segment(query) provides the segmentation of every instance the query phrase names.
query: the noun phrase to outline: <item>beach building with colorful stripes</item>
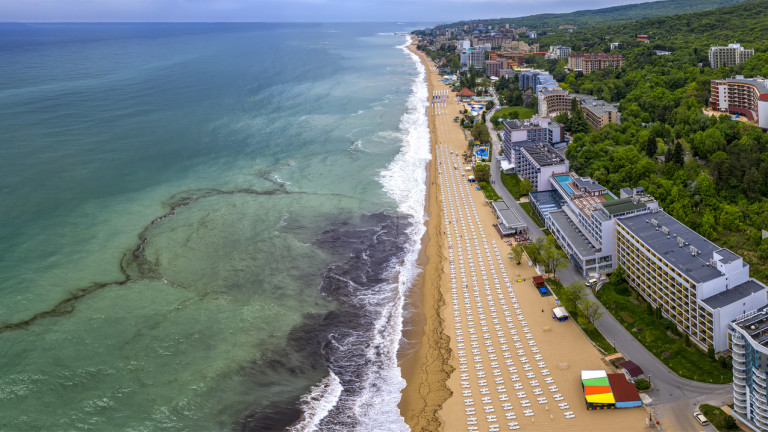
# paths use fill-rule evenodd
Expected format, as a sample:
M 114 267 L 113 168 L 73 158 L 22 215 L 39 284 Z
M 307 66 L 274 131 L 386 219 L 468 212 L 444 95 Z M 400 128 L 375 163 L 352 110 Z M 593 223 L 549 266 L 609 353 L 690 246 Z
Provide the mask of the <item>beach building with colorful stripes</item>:
M 624 374 L 608 374 L 604 371 L 600 370 L 581 370 L 581 376 L 582 386 L 587 407 L 590 410 L 596 410 L 640 407 L 642 403 L 638 393 L 634 385 L 625 378 Z

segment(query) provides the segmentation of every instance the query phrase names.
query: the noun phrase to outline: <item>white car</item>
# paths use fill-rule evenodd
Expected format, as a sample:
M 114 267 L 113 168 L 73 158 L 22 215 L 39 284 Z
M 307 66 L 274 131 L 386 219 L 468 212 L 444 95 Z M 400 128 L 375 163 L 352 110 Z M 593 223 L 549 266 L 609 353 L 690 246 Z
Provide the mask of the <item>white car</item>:
M 700 411 L 697 411 L 693 413 L 694 418 L 702 425 L 709 425 L 709 421 L 706 418 Z

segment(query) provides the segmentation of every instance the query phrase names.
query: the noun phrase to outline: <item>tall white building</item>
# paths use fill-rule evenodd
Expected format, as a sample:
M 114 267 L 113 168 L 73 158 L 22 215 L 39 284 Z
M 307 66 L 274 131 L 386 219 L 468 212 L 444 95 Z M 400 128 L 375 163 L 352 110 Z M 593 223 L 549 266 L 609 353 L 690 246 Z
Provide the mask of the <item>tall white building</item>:
M 724 66 L 728 67 L 737 65 L 745 62 L 754 55 L 754 49 L 746 49 L 737 43 L 730 44 L 726 47 L 722 46 L 714 46 L 709 49 L 709 60 L 711 68 L 716 69 Z
M 732 415 L 756 430 L 763 431 L 768 430 L 768 308 L 762 308 L 743 315 L 730 323 L 729 333 L 733 363 L 733 389 L 734 405 L 732 411 Z
M 558 45 L 553 45 L 555 46 L 550 46 L 549 51 L 545 55 L 545 59 L 566 59 L 571 53 L 571 48 L 569 47 Z

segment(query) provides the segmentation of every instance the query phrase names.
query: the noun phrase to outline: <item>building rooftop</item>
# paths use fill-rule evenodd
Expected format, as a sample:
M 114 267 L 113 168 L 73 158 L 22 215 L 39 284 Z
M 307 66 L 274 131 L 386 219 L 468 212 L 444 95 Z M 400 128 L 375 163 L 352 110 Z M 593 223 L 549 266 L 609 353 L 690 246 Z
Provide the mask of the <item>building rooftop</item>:
M 618 112 L 617 108 L 610 104 L 602 100 L 592 99 L 594 100 L 587 100 L 583 101 L 583 108 L 587 109 L 597 115 L 601 115 L 610 112 Z
M 696 283 L 705 282 L 719 277 L 723 274 L 717 269 L 709 265 L 709 260 L 714 258 L 713 253 L 722 249 L 663 211 L 639 214 L 620 219 L 617 222 L 622 225 L 658 255 L 662 257 L 682 273 Z M 603 206 L 619 202 L 631 201 L 630 197 L 604 203 Z
M 541 167 L 562 164 L 566 162 L 562 156 L 549 146 L 545 146 L 537 145 L 538 146 L 526 147 L 521 147 L 521 151 L 527 154 L 535 163 Z
M 729 78 L 725 79 L 726 82 L 731 83 L 737 83 L 751 85 L 757 89 L 760 94 L 768 93 L 768 84 L 765 78 L 760 77 L 756 77 L 752 79 L 747 79 L 742 76 L 736 76 Z
M 634 362 L 630 360 L 618 364 L 627 371 L 632 378 L 638 377 L 644 375 L 643 370 Z
M 606 188 L 598 183 L 594 180 L 588 177 L 572 177 L 575 184 L 580 188 L 586 188 L 589 192 L 594 192 L 606 190 Z
M 498 216 L 500 229 L 505 235 L 514 232 L 515 230 L 526 226 L 525 224 L 516 212 L 508 207 L 504 201 L 493 201 L 492 204 Z
M 739 301 L 753 294 L 765 289 L 766 287 L 753 279 L 750 279 L 738 285 L 701 301 L 713 309 L 718 309 Z
M 557 225 L 581 256 L 583 258 L 585 258 L 596 254 L 597 250 L 587 239 L 574 225 L 572 221 L 568 217 L 561 209 L 556 211 L 550 211 L 549 214 L 550 220 Z
M 631 198 L 621 198 L 616 200 L 606 201 L 601 204 L 608 214 L 612 216 L 617 214 L 624 213 L 634 210 L 638 210 L 647 207 L 645 203 L 641 202 L 636 202 Z
M 739 327 L 743 330 L 756 342 L 764 346 L 768 346 L 768 307 L 764 307 L 755 311 L 754 311 L 741 316 L 732 322 L 732 325 Z

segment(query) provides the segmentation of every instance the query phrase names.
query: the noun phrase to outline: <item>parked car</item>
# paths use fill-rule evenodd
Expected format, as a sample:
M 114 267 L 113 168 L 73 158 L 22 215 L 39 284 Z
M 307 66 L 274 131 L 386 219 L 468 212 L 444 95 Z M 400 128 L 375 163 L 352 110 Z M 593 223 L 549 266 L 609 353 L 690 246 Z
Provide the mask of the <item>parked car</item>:
M 693 413 L 694 418 L 702 425 L 709 425 L 710 422 L 706 419 L 706 417 L 699 411 L 697 411 Z

